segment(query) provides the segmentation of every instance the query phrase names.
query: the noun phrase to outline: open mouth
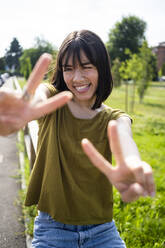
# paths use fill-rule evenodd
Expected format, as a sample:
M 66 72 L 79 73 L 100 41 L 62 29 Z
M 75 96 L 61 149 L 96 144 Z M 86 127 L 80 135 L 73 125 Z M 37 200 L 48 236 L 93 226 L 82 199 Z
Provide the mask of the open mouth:
M 84 84 L 86 85 L 78 86 L 74 86 L 74 87 L 76 90 L 77 91 L 80 93 L 84 93 L 87 92 L 90 87 L 91 84 Z

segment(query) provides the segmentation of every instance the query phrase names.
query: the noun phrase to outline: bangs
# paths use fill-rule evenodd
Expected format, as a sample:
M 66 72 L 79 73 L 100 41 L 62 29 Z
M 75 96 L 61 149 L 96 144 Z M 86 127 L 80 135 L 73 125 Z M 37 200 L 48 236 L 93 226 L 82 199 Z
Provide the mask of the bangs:
M 72 66 L 75 67 L 77 62 L 82 66 L 83 66 L 83 62 L 81 57 L 81 53 L 84 52 L 85 55 L 88 59 L 90 63 L 96 66 L 96 62 L 94 58 L 96 58 L 95 57 L 90 47 L 85 44 L 82 40 L 78 39 L 77 40 L 73 40 L 67 47 L 63 54 L 63 55 L 60 60 L 61 63 L 60 63 L 62 67 L 64 67 L 68 65 L 68 62 L 71 57 L 72 61 Z

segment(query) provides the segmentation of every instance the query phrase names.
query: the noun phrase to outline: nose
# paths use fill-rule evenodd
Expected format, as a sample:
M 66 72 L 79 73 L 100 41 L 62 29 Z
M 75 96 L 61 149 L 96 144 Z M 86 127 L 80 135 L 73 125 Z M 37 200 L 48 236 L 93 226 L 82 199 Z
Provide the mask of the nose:
M 83 80 L 84 78 L 82 70 L 79 68 L 75 68 L 73 76 L 73 81 L 75 82 L 79 82 Z

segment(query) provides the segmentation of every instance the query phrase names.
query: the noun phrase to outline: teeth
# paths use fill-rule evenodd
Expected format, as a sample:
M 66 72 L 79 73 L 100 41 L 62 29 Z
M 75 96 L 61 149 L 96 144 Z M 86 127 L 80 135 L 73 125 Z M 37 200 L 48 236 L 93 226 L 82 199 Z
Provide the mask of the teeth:
M 85 86 L 74 87 L 78 90 L 81 90 L 86 88 L 87 87 L 89 86 L 87 85 L 83 85 Z

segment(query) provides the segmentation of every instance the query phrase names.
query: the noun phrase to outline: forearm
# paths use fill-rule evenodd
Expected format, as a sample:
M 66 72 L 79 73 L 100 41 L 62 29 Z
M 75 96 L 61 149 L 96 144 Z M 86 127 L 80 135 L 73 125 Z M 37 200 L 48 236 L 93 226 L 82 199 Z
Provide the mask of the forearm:
M 118 130 L 120 142 L 121 147 L 123 155 L 123 156 L 126 160 L 129 159 L 135 158 L 140 160 L 140 155 L 137 146 L 132 137 L 131 124 L 131 120 L 129 118 L 125 117 L 120 117 L 117 121 L 118 126 Z

